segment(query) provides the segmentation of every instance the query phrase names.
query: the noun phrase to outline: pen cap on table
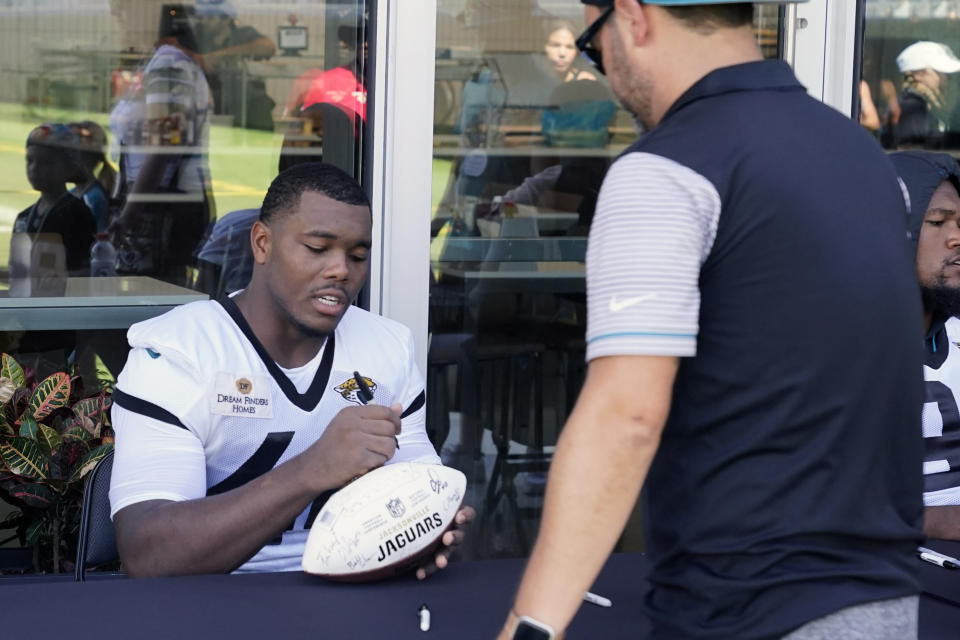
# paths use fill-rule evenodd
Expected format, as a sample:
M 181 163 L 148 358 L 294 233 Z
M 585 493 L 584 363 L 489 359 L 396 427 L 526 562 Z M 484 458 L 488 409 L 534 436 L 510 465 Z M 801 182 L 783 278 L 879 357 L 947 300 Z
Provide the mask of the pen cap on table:
M 462 503 L 466 487 L 466 478 L 460 471 L 446 466 L 409 462 L 385 465 L 365 474 L 333 494 L 316 517 L 309 533 L 301 565 L 305 572 L 333 580 L 359 582 L 383 579 L 414 570 L 440 544 L 443 534 L 452 523 Z

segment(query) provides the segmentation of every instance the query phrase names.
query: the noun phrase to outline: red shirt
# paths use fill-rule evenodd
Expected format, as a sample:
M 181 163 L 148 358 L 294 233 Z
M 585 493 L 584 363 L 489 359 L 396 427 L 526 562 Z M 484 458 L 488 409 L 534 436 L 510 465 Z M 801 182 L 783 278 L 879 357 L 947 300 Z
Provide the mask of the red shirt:
M 298 106 L 305 109 L 315 104 L 324 103 L 334 104 L 349 116 L 353 117 L 358 114 L 365 123 L 367 94 L 365 87 L 351 69 L 339 67 L 327 71 L 311 70 L 301 75 L 297 80 L 295 86 L 299 91 L 295 91 L 294 104 L 288 105 L 292 108 Z

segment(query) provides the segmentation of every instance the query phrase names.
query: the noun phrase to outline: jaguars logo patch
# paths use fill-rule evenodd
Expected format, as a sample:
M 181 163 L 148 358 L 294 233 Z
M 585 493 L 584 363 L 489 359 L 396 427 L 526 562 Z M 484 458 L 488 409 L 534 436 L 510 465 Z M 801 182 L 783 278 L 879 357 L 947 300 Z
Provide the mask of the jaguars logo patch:
M 363 404 L 360 399 L 358 394 L 359 390 L 359 386 L 355 380 L 351 377 L 335 387 L 335 391 L 339 393 L 343 398 L 349 402 L 359 405 Z M 371 378 L 363 377 L 371 392 L 375 392 L 377 385 Z

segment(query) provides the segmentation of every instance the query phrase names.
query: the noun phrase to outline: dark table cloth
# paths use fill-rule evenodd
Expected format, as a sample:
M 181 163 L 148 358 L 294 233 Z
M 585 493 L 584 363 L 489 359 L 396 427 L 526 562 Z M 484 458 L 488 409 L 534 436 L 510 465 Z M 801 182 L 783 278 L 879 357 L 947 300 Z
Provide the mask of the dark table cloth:
M 522 559 L 456 563 L 422 583 L 408 577 L 374 584 L 337 584 L 300 573 L 245 575 L 212 575 L 141 580 L 95 578 L 87 582 L 0 580 L 0 595 L 7 604 L 0 629 L 2 638 L 69 638 L 75 640 L 135 637 L 139 640 L 276 638 L 283 639 L 447 638 L 492 640 L 506 615 L 524 565 Z M 573 622 L 568 638 L 645 638 L 649 628 L 640 610 L 646 564 L 643 554 L 617 554 L 609 560 L 591 591 L 612 599 L 614 607 L 604 608 L 584 603 Z M 960 571 L 949 571 L 918 560 L 924 591 L 921 601 L 920 636 L 925 640 L 960 639 Z M 426 602 L 432 612 L 431 632 L 420 632 L 417 609 Z M 932 542 L 927 546 L 957 557 L 960 544 Z

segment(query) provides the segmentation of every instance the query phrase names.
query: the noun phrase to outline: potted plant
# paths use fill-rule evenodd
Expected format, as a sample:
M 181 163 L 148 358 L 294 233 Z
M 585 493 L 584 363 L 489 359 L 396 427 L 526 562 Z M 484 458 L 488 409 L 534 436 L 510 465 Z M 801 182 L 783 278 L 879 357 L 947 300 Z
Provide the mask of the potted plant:
M 38 382 L 7 353 L 0 356 L 0 498 L 15 508 L 0 527 L 14 532 L 2 543 L 17 538 L 22 546 L 32 547 L 32 569 L 39 572 L 71 570 L 76 551 L 84 477 L 113 446 L 113 432 L 109 424 L 110 390 L 98 388 L 90 395 L 85 394 L 82 380 L 65 372 L 57 372 Z

